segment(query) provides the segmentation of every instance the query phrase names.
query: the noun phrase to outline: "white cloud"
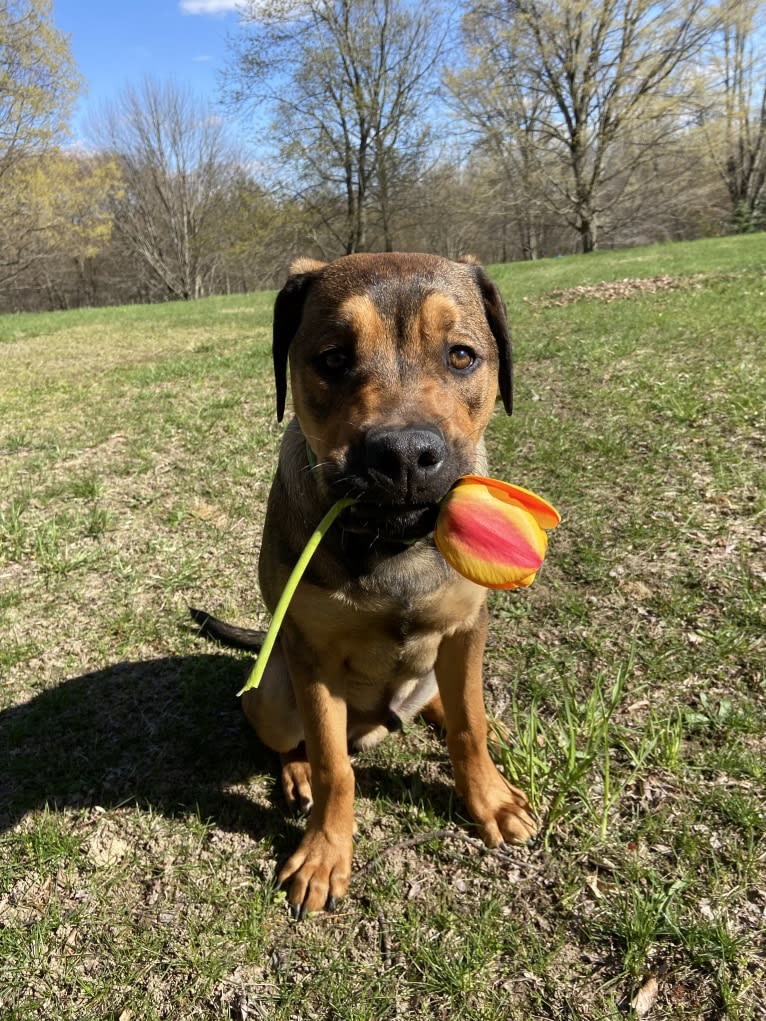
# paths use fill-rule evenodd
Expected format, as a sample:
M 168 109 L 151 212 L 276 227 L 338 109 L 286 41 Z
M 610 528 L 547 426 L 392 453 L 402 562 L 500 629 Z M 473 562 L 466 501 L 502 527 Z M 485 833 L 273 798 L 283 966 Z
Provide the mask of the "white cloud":
M 182 13 L 190 15 L 217 15 L 237 10 L 242 4 L 242 0 L 180 0 L 179 6 Z

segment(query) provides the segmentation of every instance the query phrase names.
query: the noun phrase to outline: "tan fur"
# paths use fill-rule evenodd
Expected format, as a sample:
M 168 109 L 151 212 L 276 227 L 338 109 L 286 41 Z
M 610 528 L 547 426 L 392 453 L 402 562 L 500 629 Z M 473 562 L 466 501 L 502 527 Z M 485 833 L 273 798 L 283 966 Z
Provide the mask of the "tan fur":
M 325 538 L 295 595 L 261 686 L 243 696 L 244 711 L 263 741 L 282 754 L 282 777 L 287 803 L 311 812 L 303 841 L 283 867 L 279 877 L 296 912 L 320 910 L 346 892 L 351 869 L 354 780 L 347 747 L 369 747 L 421 711 L 445 728 L 458 789 L 487 844 L 526 841 L 536 830 L 526 798 L 499 774 L 487 753 L 487 727 L 482 694 L 482 658 L 486 635 L 486 591 L 460 577 L 445 564 L 428 536 L 400 549 L 371 545 L 359 563 L 349 561 L 342 521 Z M 337 496 L 331 485 L 334 470 L 375 426 L 432 426 L 439 429 L 460 471 L 485 472 L 486 461 L 482 436 L 493 409 L 500 365 L 497 311 L 503 305 L 494 291 L 486 298 L 488 283 L 473 267 L 427 256 L 352 256 L 327 265 L 299 259 L 276 307 L 299 321 L 293 335 L 284 338 L 275 324 L 275 365 L 288 343 L 295 417 L 286 430 L 267 511 L 259 570 L 263 598 L 272 611 L 294 562 L 315 525 Z M 353 352 L 355 376 L 336 384 L 316 371 L 317 359 L 340 342 Z M 476 370 L 463 375 L 450 370 L 449 351 L 466 343 L 481 356 Z M 312 471 L 306 442 L 319 463 Z
M 319 260 L 309 257 L 298 257 L 291 263 L 289 271 L 290 276 L 295 276 L 301 274 L 311 272 L 322 268 L 327 264 Z

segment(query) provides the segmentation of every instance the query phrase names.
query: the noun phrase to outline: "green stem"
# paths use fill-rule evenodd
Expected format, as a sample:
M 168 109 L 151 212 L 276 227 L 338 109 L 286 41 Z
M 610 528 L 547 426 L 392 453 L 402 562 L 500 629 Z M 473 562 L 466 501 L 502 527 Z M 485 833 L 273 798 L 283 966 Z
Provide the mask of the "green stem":
M 306 544 L 290 575 L 278 602 L 255 665 L 246 683 L 238 693 L 240 696 L 250 689 L 255 688 L 259 685 L 288 607 L 309 562 L 322 539 L 342 510 L 356 502 L 354 497 L 346 497 L 338 500 L 324 516 Z

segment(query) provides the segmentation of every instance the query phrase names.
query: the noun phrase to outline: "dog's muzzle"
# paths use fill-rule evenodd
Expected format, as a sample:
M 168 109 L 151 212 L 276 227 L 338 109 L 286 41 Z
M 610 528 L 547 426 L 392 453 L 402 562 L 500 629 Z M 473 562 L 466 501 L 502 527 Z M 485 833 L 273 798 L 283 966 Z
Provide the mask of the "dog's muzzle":
M 349 454 L 346 470 L 337 478 L 336 487 L 342 487 L 345 494 L 357 497 L 357 502 L 344 513 L 343 524 L 346 529 L 394 541 L 409 542 L 431 533 L 435 524 L 439 503 L 461 473 L 442 432 L 431 424 L 405 427 L 377 426 L 367 430 Z

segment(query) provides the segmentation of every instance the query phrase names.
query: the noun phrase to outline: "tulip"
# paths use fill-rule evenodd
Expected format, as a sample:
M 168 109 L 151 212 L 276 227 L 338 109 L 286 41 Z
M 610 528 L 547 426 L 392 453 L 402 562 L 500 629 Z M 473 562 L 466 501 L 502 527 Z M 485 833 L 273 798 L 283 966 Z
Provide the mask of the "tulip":
M 477 476 L 464 476 L 459 479 L 441 503 L 434 536 L 437 547 L 446 561 L 459 573 L 479 585 L 497 589 L 509 589 L 528 586 L 532 583 L 545 557 L 548 541 L 545 529 L 553 529 L 561 521 L 558 512 L 542 498 L 527 490 L 501 481 Z

